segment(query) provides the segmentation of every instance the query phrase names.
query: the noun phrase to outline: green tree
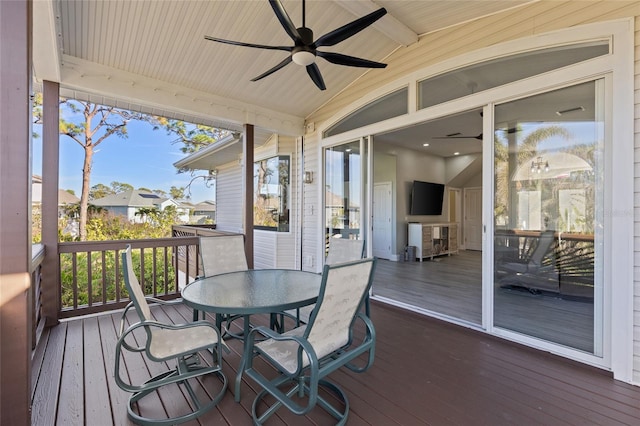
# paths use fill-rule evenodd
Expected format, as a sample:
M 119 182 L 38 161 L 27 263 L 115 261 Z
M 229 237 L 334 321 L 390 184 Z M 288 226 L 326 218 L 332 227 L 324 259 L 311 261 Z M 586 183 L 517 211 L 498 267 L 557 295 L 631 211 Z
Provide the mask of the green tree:
M 229 130 L 225 130 L 203 125 L 196 125 L 177 120 L 160 117 L 155 117 L 154 129 L 164 129 L 168 134 L 177 137 L 172 143 L 182 143 L 181 151 L 186 154 L 195 152 L 204 147 L 221 139 L 230 134 Z
M 115 192 L 109 187 L 103 184 L 99 183 L 91 187 L 91 189 L 89 193 L 89 200 L 93 200 L 105 197 L 105 196 L 114 194 Z
M 79 227 L 79 236 L 81 241 L 87 240 L 87 213 L 89 198 L 92 162 L 96 147 L 113 135 L 123 138 L 127 138 L 127 125 L 132 119 L 139 120 L 147 120 L 147 116 L 111 107 L 96 104 L 89 102 L 61 98 L 60 102 L 66 114 L 70 116 L 70 120 L 61 117 L 59 124 L 59 133 L 68 137 L 78 144 L 84 150 L 84 158 L 82 170 L 83 180 L 80 198 Z
M 169 193 L 171 198 L 175 199 L 179 199 L 190 198 L 190 196 L 185 196 L 185 187 L 180 187 L 172 186 L 170 189 Z
M 118 193 L 133 190 L 134 188 L 133 186 L 127 183 L 126 183 L 114 181 L 110 184 L 112 191 L 113 189 L 114 193 Z

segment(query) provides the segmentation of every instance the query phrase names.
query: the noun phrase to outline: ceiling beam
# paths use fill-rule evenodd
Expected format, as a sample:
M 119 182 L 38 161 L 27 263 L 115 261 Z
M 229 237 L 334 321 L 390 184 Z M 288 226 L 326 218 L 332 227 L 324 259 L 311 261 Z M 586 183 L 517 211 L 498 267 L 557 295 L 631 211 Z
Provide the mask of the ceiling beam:
M 59 35 L 60 31 L 59 26 L 59 17 L 55 10 L 53 0 L 40 0 L 32 2 L 33 14 L 33 51 L 32 56 L 34 70 L 34 74 L 40 82 L 45 81 L 60 82 L 60 58 Z
M 374 28 L 399 44 L 406 47 L 418 41 L 418 35 L 413 31 L 390 14 L 388 13 L 373 24 Z M 335 3 L 352 13 L 358 17 L 366 15 L 381 8 L 371 0 L 362 0 L 358 1 L 348 0 L 335 0 Z
M 300 117 L 241 101 L 176 85 L 120 70 L 70 56 L 64 55 L 63 60 L 61 89 L 62 95 L 120 108 L 169 117 L 232 130 L 241 131 L 244 125 L 249 123 L 274 133 L 296 136 L 304 134 L 304 119 Z M 180 118 L 180 114 L 188 117 Z

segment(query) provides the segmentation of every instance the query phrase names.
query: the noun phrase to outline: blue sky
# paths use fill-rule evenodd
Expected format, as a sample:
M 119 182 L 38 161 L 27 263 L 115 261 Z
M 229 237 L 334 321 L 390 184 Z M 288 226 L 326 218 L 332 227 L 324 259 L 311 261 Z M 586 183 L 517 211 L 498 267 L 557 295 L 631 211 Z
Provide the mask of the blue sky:
M 172 164 L 185 156 L 180 150 L 181 144 L 171 144 L 175 137 L 170 136 L 163 130 L 153 130 L 150 124 L 132 121 L 127 125 L 128 138 L 124 139 L 114 135 L 102 142 L 95 150 L 91 178 L 91 186 L 101 183 L 108 186 L 114 181 L 131 184 L 134 188 L 145 187 L 153 190 L 158 189 L 169 192 L 171 186 L 185 187 L 193 177 L 188 173 L 177 174 L 177 170 Z M 60 165 L 59 188 L 64 189 L 73 189 L 78 197 L 81 191 L 84 150 L 80 145 L 67 136 L 60 136 Z M 191 186 L 191 201 L 195 203 L 215 199 L 215 189 L 206 187 L 203 179 L 196 179 Z M 42 138 L 34 138 L 33 174 L 42 175 Z M 41 134 L 40 130 L 35 126 L 35 132 Z

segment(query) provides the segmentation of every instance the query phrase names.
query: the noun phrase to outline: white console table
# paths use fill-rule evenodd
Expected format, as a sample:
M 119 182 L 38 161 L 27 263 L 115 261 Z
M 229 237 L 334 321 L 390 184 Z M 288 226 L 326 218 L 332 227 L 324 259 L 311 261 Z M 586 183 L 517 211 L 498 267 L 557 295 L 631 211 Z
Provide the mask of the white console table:
M 433 257 L 441 255 L 450 255 L 458 252 L 458 224 L 454 222 L 448 223 L 408 223 L 408 246 L 416 246 L 416 258 L 421 261 L 425 258 L 433 259 Z

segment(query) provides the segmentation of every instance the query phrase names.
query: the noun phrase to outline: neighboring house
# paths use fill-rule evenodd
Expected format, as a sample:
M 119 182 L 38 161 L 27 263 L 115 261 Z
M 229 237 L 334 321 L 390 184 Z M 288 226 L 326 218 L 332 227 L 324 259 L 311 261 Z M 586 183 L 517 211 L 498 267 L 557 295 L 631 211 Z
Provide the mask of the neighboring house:
M 205 223 L 215 223 L 216 207 L 216 203 L 211 200 L 206 200 L 193 205 L 193 213 L 190 219 L 190 223 L 204 224 Z
M 66 208 L 71 205 L 79 203 L 80 199 L 76 196 L 65 190 L 59 189 L 58 192 L 58 217 L 61 218 L 67 216 L 67 212 Z M 42 177 L 37 175 L 32 175 L 32 207 L 39 209 L 42 201 Z
M 131 223 L 143 223 L 146 219 L 143 215 L 139 213 L 140 209 L 150 209 L 155 208 L 162 211 L 169 206 L 174 206 L 178 214 L 180 220 L 185 223 L 188 222 L 190 207 L 169 198 L 163 197 L 151 192 L 139 190 L 128 190 L 116 194 L 112 194 L 98 199 L 92 200 L 91 204 L 105 209 L 115 215 L 121 215 L 126 217 Z
M 183 223 L 189 223 L 192 219 L 193 212 L 194 208 L 194 204 L 191 201 L 182 199 L 173 199 L 177 204 L 177 208 L 178 216 L 179 220 Z

